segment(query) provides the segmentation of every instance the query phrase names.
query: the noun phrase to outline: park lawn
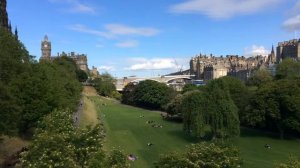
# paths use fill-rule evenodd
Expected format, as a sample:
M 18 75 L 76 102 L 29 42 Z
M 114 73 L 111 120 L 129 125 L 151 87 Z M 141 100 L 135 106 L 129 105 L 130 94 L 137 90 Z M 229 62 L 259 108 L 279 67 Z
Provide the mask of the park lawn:
M 129 106 L 121 104 L 115 101 L 105 98 L 93 96 L 95 97 L 88 97 L 95 102 L 96 106 L 106 130 L 107 136 L 105 145 L 105 149 L 108 150 L 115 148 L 122 149 L 127 154 L 133 154 L 138 157 L 137 161 L 131 163 L 132 167 L 141 168 L 153 167 L 153 162 L 157 161 L 160 154 L 167 153 L 175 150 L 179 151 L 183 150 L 185 146 L 196 141 L 184 134 L 182 130 L 182 124 L 174 123 L 162 120 L 160 114 L 160 113 Z M 241 167 L 250 168 L 272 168 L 276 162 L 282 162 L 288 159 L 289 155 L 292 154 L 299 157 L 300 155 L 300 140 L 280 140 L 262 132 L 243 128 L 242 130 L 241 137 L 237 139 L 235 143 L 240 149 L 242 158 L 244 163 Z M 150 120 L 156 121 L 155 123 L 163 125 L 163 128 L 154 128 L 145 122 Z M 151 148 L 147 146 L 148 141 L 154 144 Z M 271 149 L 264 148 L 264 144 L 269 144 Z

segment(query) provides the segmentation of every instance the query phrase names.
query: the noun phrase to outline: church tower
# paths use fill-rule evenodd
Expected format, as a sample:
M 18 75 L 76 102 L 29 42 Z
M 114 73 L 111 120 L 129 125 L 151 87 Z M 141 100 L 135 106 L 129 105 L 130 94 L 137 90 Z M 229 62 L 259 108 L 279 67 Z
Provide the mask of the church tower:
M 7 30 L 9 30 L 9 27 L 8 16 L 6 8 L 7 4 L 6 0 L 0 0 L 0 29 L 5 28 Z
M 40 59 L 43 60 L 50 60 L 51 58 L 51 43 L 48 39 L 47 35 L 45 35 L 44 39 L 41 43 L 41 47 L 42 55 Z

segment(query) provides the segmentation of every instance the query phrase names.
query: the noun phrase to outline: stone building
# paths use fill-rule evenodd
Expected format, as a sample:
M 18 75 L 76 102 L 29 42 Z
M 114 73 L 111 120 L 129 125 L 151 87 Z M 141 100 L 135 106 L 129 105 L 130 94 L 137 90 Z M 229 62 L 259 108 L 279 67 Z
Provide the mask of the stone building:
M 49 61 L 50 61 L 56 58 L 56 57 L 65 56 L 66 56 L 74 60 L 78 67 L 79 68 L 84 71 L 88 73 L 89 71 L 87 61 L 87 55 L 81 54 L 75 54 L 75 52 L 72 52 L 67 54 L 63 52 L 64 53 L 60 54 L 58 52 L 57 56 L 51 56 L 51 43 L 46 35 L 41 43 L 41 48 L 42 54 L 40 58 L 40 61 L 44 60 Z
M 221 56 L 219 57 L 213 56 L 211 53 L 209 56 L 200 54 L 190 60 L 190 73 L 191 75 L 195 75 L 195 79 L 204 79 L 204 81 L 207 81 L 211 79 L 215 79 L 220 77 L 229 75 L 234 76 L 244 81 L 246 81 L 250 76 L 253 70 L 257 69 L 266 62 L 265 57 L 261 56 L 246 58 L 243 56 L 239 57 L 238 55 L 228 55 L 225 57 Z
M 277 63 L 281 61 L 283 59 L 288 58 L 292 58 L 298 60 L 300 60 L 300 39 L 292 39 L 292 40 L 281 42 L 278 43 L 276 54 L 277 58 Z

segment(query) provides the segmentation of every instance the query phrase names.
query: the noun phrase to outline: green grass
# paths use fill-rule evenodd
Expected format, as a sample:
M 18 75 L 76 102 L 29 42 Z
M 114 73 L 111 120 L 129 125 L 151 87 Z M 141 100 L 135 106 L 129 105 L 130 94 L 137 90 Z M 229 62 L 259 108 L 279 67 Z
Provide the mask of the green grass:
M 153 167 L 153 162 L 157 161 L 160 154 L 176 150 L 178 151 L 183 150 L 185 146 L 196 141 L 190 138 L 183 133 L 181 124 L 169 122 L 162 120 L 159 113 L 124 105 L 118 103 L 104 98 L 96 97 L 90 97 L 96 104 L 101 119 L 104 123 L 107 133 L 107 137 L 104 149 L 109 150 L 113 148 L 118 148 L 123 149 L 126 154 L 134 154 L 138 156 L 138 160 L 134 162 L 131 162 L 132 167 L 141 168 Z M 244 163 L 242 167 L 249 168 L 272 168 L 276 162 L 281 162 L 286 160 L 290 154 L 300 157 L 300 140 L 280 140 L 268 134 L 253 130 L 247 129 L 243 129 L 240 137 L 235 144 L 239 146 Z M 145 122 L 149 120 L 152 120 L 159 124 L 163 125 L 163 128 L 154 128 Z M 267 149 L 263 146 L 266 144 L 271 144 L 271 149 Z M 147 146 L 148 141 L 154 144 L 151 148 Z M 145 116 L 142 118 L 139 116 Z
M 88 96 L 83 96 L 83 100 L 84 104 L 83 106 L 84 108 L 82 112 L 80 114 L 79 120 L 79 124 L 80 128 L 84 128 L 89 125 L 95 126 L 99 121 L 98 122 L 97 111 L 95 106 L 96 104 L 91 100 L 86 97 Z

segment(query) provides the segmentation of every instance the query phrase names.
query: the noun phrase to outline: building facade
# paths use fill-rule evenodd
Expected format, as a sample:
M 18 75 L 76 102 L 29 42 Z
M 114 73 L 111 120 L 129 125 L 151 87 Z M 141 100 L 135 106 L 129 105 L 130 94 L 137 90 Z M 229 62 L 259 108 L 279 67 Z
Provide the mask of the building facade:
M 296 60 L 300 60 L 300 39 L 292 39 L 292 40 L 281 42 L 278 43 L 276 54 L 277 58 L 277 63 L 286 58 L 292 58 Z
M 257 69 L 261 66 L 266 63 L 266 58 L 262 56 L 258 56 L 254 57 L 246 58 L 244 56 L 240 57 L 237 55 L 228 55 L 225 57 L 221 56 L 219 57 L 213 56 L 211 53 L 209 56 L 200 54 L 194 57 L 190 60 L 190 73 L 191 75 L 195 75 L 195 79 L 200 80 L 198 79 L 203 79 L 205 82 L 209 80 L 218 78 L 220 77 L 229 75 L 234 76 L 244 81 L 246 81 L 250 76 L 253 70 Z M 267 57 L 268 58 L 271 56 Z
M 66 56 L 74 60 L 74 61 L 78 67 L 80 69 L 86 72 L 87 73 L 89 72 L 87 60 L 87 55 L 83 54 L 75 54 L 75 52 L 72 52 L 67 54 L 63 52 L 60 55 L 58 52 L 57 56 L 51 56 L 51 43 L 49 40 L 47 34 L 42 41 L 41 44 L 41 50 L 42 54 L 40 58 L 40 61 L 51 61 L 57 57 L 64 56 Z

